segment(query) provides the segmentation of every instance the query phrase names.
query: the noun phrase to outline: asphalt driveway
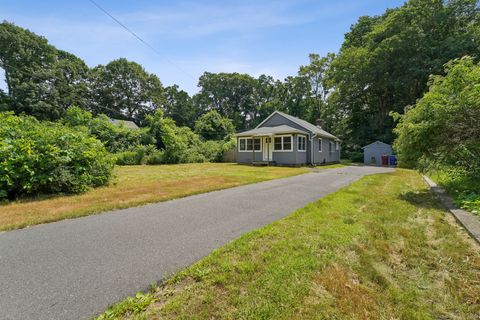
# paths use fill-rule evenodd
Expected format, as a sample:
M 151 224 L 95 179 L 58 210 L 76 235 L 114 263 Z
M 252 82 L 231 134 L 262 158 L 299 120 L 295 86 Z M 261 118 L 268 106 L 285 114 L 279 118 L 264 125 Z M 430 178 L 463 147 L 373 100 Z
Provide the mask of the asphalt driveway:
M 388 172 L 393 169 L 372 167 L 345 167 L 334 169 L 322 170 L 298 176 L 228 189 L 150 205 L 36 226 L 25 229 L 0 233 L 0 319 L 82 319 L 91 317 L 103 311 L 110 305 L 140 290 L 146 289 L 149 285 L 194 262 L 211 251 L 244 233 L 284 217 L 293 211 L 368 174 Z

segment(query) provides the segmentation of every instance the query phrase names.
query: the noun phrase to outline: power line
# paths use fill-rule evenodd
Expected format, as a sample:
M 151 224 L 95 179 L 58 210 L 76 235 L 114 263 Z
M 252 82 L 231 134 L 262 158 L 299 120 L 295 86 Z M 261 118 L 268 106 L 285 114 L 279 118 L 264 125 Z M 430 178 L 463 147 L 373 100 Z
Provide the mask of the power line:
M 89 0 L 91 3 L 104 13 L 118 24 L 125 30 L 149 48 L 159 56 L 166 60 L 167 61 L 181 71 L 193 79 L 196 80 L 196 78 L 188 72 L 176 64 L 171 60 L 157 50 L 151 45 L 137 34 L 116 18 L 105 9 L 101 6 L 95 1 L 93 0 Z

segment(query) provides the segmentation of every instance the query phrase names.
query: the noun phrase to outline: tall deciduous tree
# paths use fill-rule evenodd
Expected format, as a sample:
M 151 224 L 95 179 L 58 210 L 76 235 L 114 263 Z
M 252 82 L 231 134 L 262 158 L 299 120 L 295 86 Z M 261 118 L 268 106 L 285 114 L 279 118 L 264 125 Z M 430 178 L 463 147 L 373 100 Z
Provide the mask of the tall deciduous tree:
M 231 73 L 212 73 L 206 72 L 200 77 L 198 85 L 201 89 L 196 98 L 197 102 L 203 110 L 215 110 L 220 114 L 233 120 L 238 129 L 244 129 L 248 127 L 250 119 L 252 119 L 252 114 L 256 112 L 252 98 L 256 82 L 254 78 L 247 74 Z
M 0 67 L 4 70 L 7 89 L 3 99 L 3 108 L 20 113 L 24 112 L 40 119 L 48 119 L 53 120 L 61 117 L 70 104 L 74 103 L 80 106 L 84 106 L 86 94 L 86 81 L 88 73 L 88 68 L 82 60 L 66 52 L 57 49 L 48 43 L 46 39 L 8 22 L 2 22 L 0 26 Z
M 227 137 L 233 134 L 235 129 L 232 122 L 229 118 L 223 117 L 215 110 L 211 110 L 200 117 L 195 123 L 195 132 L 207 140 L 222 140 Z
M 173 86 L 166 87 L 164 92 L 165 98 L 163 108 L 165 116 L 172 118 L 178 126 L 187 126 L 193 129 L 195 124 L 195 120 L 201 113 L 201 111 L 186 91 L 179 89 L 178 85 L 171 85 Z
M 429 91 L 411 108 L 403 116 L 395 115 L 401 119 L 395 131 L 399 137 L 395 140 L 395 147 L 402 165 L 413 167 L 427 168 L 431 166 L 443 166 L 461 168 L 469 175 L 480 177 L 480 64 L 468 57 L 451 61 L 446 66 L 446 76 L 435 76 L 431 78 Z
M 414 103 L 427 89 L 427 81 L 430 74 L 442 74 L 444 64 L 450 60 L 468 54 L 476 56 L 480 53 L 479 40 L 479 10 L 478 1 L 468 0 L 445 1 L 441 0 L 410 0 L 399 8 L 388 10 L 379 17 L 361 17 L 347 35 L 339 53 L 333 62 L 330 74 L 334 89 L 329 98 L 330 102 L 335 105 L 333 112 L 344 117 L 342 122 L 344 126 L 338 133 L 344 140 L 349 148 L 359 147 L 379 138 L 390 143 L 393 139 L 392 130 L 394 126 L 393 120 L 389 115 L 391 111 L 402 112 L 405 107 Z
M 104 113 L 111 117 L 132 120 L 139 124 L 143 123 L 147 115 L 152 113 L 164 103 L 163 87 L 160 81 L 156 75 L 147 73 L 142 66 L 135 62 L 131 62 L 124 58 L 120 58 L 111 62 L 106 65 L 100 65 L 94 68 L 92 72 L 91 89 L 91 107 L 93 112 L 98 113 Z
M 327 97 L 331 89 L 328 80 L 328 74 L 332 62 L 335 56 L 333 53 L 328 53 L 324 58 L 317 54 L 309 54 L 310 63 L 305 66 L 301 66 L 298 73 L 300 77 L 306 78 L 310 84 L 310 93 L 312 100 L 310 101 L 314 103 L 314 108 L 312 108 L 310 118 L 320 118 L 324 120 L 327 117 L 326 102 Z

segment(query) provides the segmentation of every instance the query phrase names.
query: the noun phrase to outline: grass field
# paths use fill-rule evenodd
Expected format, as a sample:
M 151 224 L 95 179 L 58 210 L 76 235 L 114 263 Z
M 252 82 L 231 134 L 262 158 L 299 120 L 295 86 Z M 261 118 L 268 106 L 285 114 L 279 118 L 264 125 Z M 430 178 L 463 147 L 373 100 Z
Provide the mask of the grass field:
M 480 312 L 480 252 L 478 247 L 454 221 L 430 194 L 421 177 L 413 171 L 399 170 L 393 173 L 368 176 L 306 207 L 279 221 L 245 235 L 212 253 L 188 268 L 174 275 L 148 293 L 141 293 L 110 308 L 98 319 L 478 319 Z
M 24 200 L 0 205 L 0 231 L 25 227 L 31 225 L 92 214 L 114 209 L 124 208 L 182 197 L 190 195 L 252 183 L 296 175 L 309 171 L 305 168 L 267 167 L 257 167 L 217 163 L 166 165 L 152 166 L 117 166 L 115 170 L 115 178 L 110 186 L 94 189 L 83 194 L 77 195 L 47 197 Z

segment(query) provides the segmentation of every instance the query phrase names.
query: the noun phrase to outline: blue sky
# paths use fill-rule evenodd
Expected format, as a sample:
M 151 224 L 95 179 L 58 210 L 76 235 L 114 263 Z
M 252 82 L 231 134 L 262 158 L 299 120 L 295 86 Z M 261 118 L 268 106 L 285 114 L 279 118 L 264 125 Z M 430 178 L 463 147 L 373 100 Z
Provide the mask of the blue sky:
M 287 1 L 262 0 L 228 1 L 129 1 L 95 0 L 104 8 L 153 46 L 161 55 L 155 53 L 128 33 L 87 0 L 71 1 L 28 1 L 18 0 L 14 1 L 0 0 L 0 19 L 9 21 L 45 37 L 56 47 L 73 53 L 82 59 L 91 67 L 122 57 L 138 62 L 149 72 L 157 74 L 164 85 L 176 84 L 190 93 L 196 93 L 198 77 L 205 71 L 216 72 L 240 72 L 257 76 L 263 73 L 282 79 L 297 72 L 299 66 L 308 63 L 308 53 L 318 53 L 337 52 L 342 42 L 344 35 L 360 16 L 381 14 L 388 8 L 400 6 L 404 1 L 394 0 L 363 0 L 309 1 L 305 0 Z

